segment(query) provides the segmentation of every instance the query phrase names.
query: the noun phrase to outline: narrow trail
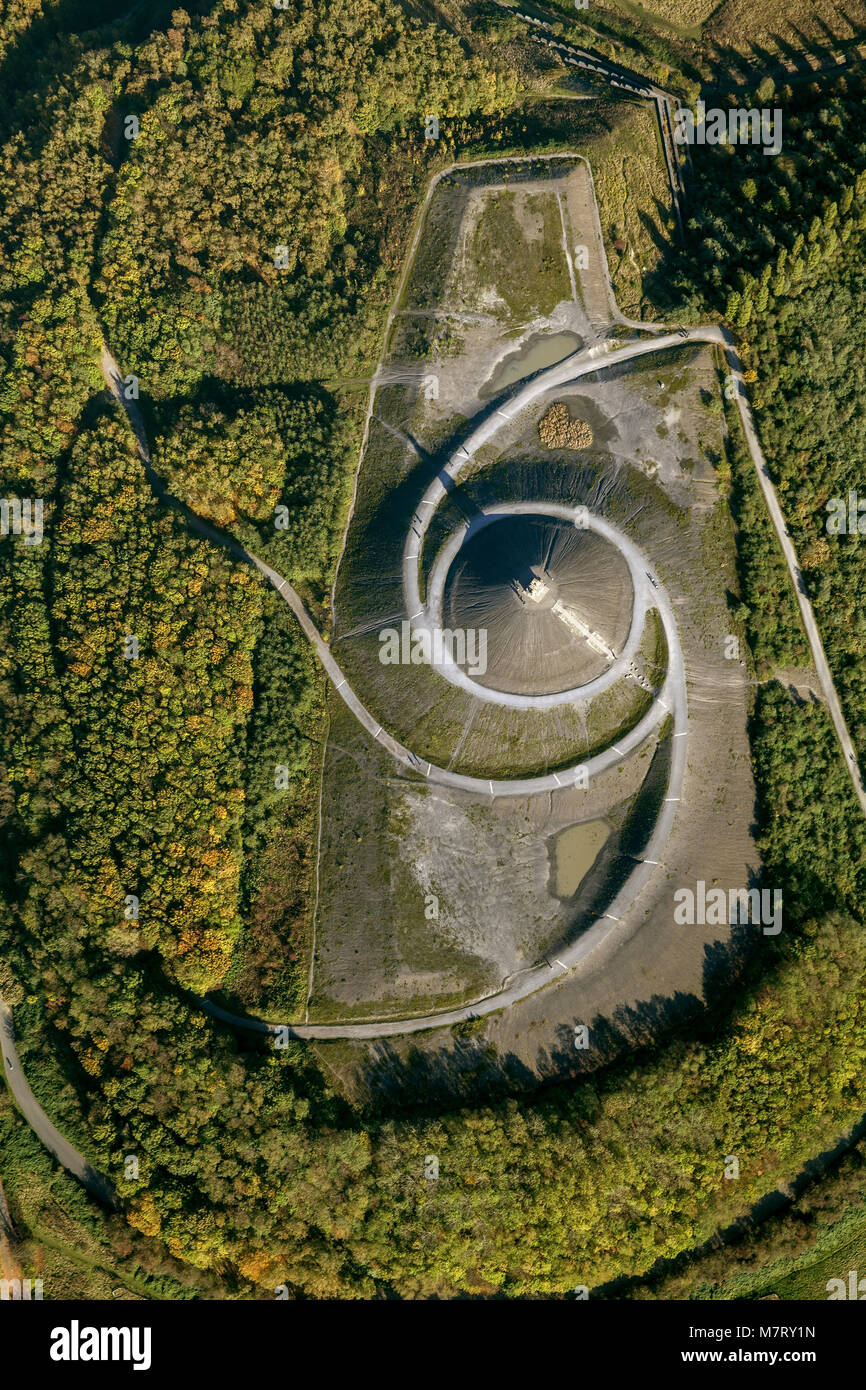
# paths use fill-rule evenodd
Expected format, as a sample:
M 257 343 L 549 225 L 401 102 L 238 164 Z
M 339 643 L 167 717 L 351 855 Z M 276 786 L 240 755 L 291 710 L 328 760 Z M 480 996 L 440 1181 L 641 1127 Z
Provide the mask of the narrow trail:
M 635 631 L 639 632 L 649 599 L 660 614 L 668 642 L 669 660 L 665 681 L 649 711 L 616 744 L 573 766 L 533 778 L 491 779 L 467 776 L 430 763 L 396 741 L 363 705 L 319 633 L 300 596 L 280 574 L 236 541 L 202 520 L 171 495 L 153 468 L 140 412 L 124 395 L 122 373 L 106 346 L 100 364 L 109 390 L 130 419 L 148 481 L 157 498 L 181 514 L 195 531 L 261 571 L 291 609 L 339 695 L 370 735 L 397 761 L 427 781 L 484 797 L 530 795 L 560 789 L 586 775 L 589 779 L 614 766 L 642 745 L 670 713 L 674 719 L 669 793 L 639 861 L 603 915 L 579 939 L 561 950 L 555 966 L 546 961 L 523 972 L 521 980 L 460 1008 L 415 1017 L 348 1024 L 285 1024 L 237 1016 L 204 998 L 201 1007 L 222 1020 L 252 1031 L 307 1039 L 387 1037 L 466 1021 L 495 1011 L 544 987 L 560 974 L 579 965 L 595 967 L 621 946 L 637 926 L 624 921 L 629 908 L 662 863 L 661 856 L 674 820 L 686 764 L 686 743 L 676 736 L 687 734 L 685 674 L 672 607 L 658 580 L 647 585 L 649 559 L 622 533 L 599 518 L 590 518 L 591 525 L 619 546 L 629 563 L 635 595 Z M 443 473 L 454 483 L 473 457 L 512 417 L 544 391 L 630 356 L 658 350 L 663 339 L 647 339 L 601 356 L 599 348 L 584 349 L 515 390 L 507 402 L 508 414 L 496 407 L 468 436 L 424 496 L 446 495 Z M 407 612 L 417 618 L 419 577 L 412 548 L 434 514 L 432 501 L 417 527 L 410 525 L 404 562 L 404 584 Z M 573 509 L 542 501 L 498 506 L 497 513 L 538 510 L 573 521 Z M 533 697 L 518 697 L 518 703 L 532 708 Z M 630 646 L 617 666 L 632 658 Z M 669 340 L 681 343 L 676 333 Z
M 657 867 L 673 818 L 686 760 L 687 737 L 685 682 L 673 616 L 674 656 L 660 700 L 672 710 L 677 732 L 671 740 L 672 764 L 668 798 L 627 887 L 628 901 L 618 895 L 603 918 L 552 964 L 529 968 L 521 982 L 464 1008 L 412 1019 L 394 1019 L 356 1025 L 281 1025 L 236 1015 L 205 999 L 201 1007 L 233 1027 L 269 1034 L 283 1031 L 300 1038 L 371 1038 L 398 1035 L 451 1024 L 500 1009 L 592 959 L 594 965 L 621 946 L 630 932 L 615 909 L 625 913 Z M 640 355 L 683 346 L 687 341 L 714 344 L 723 350 L 736 388 L 736 399 L 745 436 L 772 522 L 792 578 L 818 678 L 858 801 L 866 814 L 866 796 L 855 753 L 831 675 L 799 563 L 755 430 L 735 341 L 727 330 L 715 326 L 665 333 L 662 325 L 639 323 L 625 319 L 618 310 L 604 259 L 614 321 L 657 336 L 630 343 L 610 353 L 603 345 L 583 350 L 516 391 L 499 417 L 506 421 L 543 391 Z M 370 734 L 398 761 L 423 774 L 422 761 L 385 733 L 355 696 L 298 595 L 274 570 L 171 499 L 154 471 L 140 416 L 123 397 L 121 373 L 106 347 L 102 359 L 102 371 L 114 397 L 130 417 L 148 480 L 163 501 L 181 511 L 197 532 L 256 566 L 288 603 L 336 689 Z M 0 998 L 0 1039 L 5 1079 L 25 1119 L 58 1161 L 99 1199 L 114 1209 L 119 1204 L 114 1187 L 57 1130 L 36 1100 L 23 1075 L 15 1045 L 11 1012 Z M 415 256 L 430 199 L 442 176 L 468 164 L 454 164 L 431 180 L 421 207 L 400 281 L 386 321 L 383 356 Z M 470 445 L 489 441 L 503 424 L 489 424 L 490 417 L 475 428 L 448 465 L 452 481 L 471 456 Z M 376 393 L 390 375 L 381 362 L 371 381 L 359 461 L 366 450 Z M 432 769 L 428 763 L 425 777 L 478 792 L 480 779 L 457 778 L 449 769 Z M 561 774 L 530 780 L 532 792 L 561 786 Z M 513 794 L 514 782 L 503 783 L 501 792 L 488 780 L 483 794 Z M 645 93 L 657 101 L 660 121 L 664 124 L 660 102 L 673 100 L 660 91 Z M 680 218 L 677 179 L 668 160 L 675 206 Z M 358 476 L 356 470 L 346 533 L 356 504 Z M 597 202 L 593 186 L 594 217 L 603 254 Z M 557 158 L 546 156 L 515 157 L 510 162 Z M 660 607 L 668 601 L 658 592 Z
M 675 620 L 666 595 L 654 579 L 654 595 L 668 639 L 669 667 L 664 687 L 646 716 L 613 746 L 572 767 L 532 778 L 488 779 L 459 774 L 421 758 L 386 731 L 353 690 L 294 588 L 272 567 L 198 517 L 171 495 L 154 471 L 139 411 L 123 395 L 121 371 L 105 346 L 101 364 L 108 387 L 131 421 L 148 478 L 157 496 L 182 514 L 196 531 L 258 568 L 290 607 L 337 692 L 364 728 L 396 761 L 428 781 L 484 797 L 525 796 L 559 789 L 585 775 L 602 773 L 639 747 L 668 711 L 674 716 L 673 760 L 668 797 L 639 864 L 602 918 L 559 954 L 563 969 L 596 967 L 631 934 L 620 918 L 646 885 L 654 867 L 663 867 L 662 856 L 680 794 L 686 755 L 687 713 L 683 664 Z M 818 677 L 858 800 L 866 815 L 866 792 L 796 555 L 758 440 L 748 402 L 741 361 L 731 334 L 720 326 L 705 326 L 658 334 L 611 350 L 605 343 L 582 349 L 521 385 L 471 429 L 420 499 L 407 534 L 403 560 L 403 582 L 406 611 L 417 628 L 429 627 L 436 614 L 421 599 L 420 562 L 424 536 L 437 508 L 475 457 L 523 410 L 544 393 L 613 366 L 690 343 L 708 343 L 724 350 L 746 439 L 794 585 Z M 251 1031 L 286 1034 L 300 1038 L 376 1038 L 447 1026 L 494 1012 L 541 989 L 551 980 L 546 963 L 528 971 L 522 981 L 459 1008 L 402 1019 L 381 1019 L 352 1024 L 295 1024 L 268 1022 L 234 1014 L 205 999 L 202 1006 L 224 1021 Z M 622 534 L 612 535 L 632 567 L 636 608 L 644 598 L 639 577 L 648 561 Z M 510 510 L 551 510 L 548 503 L 510 504 Z M 455 667 L 449 674 L 456 684 L 475 684 Z M 531 708 L 542 697 L 508 697 Z
M 153 469 L 139 414 L 123 396 L 121 373 L 106 347 L 102 361 L 105 378 L 119 404 L 129 413 L 148 475 L 157 494 L 183 512 L 197 531 L 256 566 L 291 608 L 338 693 L 363 726 L 395 760 L 432 782 L 484 796 L 523 796 L 561 788 L 587 767 L 590 776 L 611 766 L 641 744 L 668 710 L 674 717 L 673 762 L 668 796 L 640 863 L 601 919 L 559 955 L 560 970 L 595 967 L 622 946 L 632 929 L 621 920 L 656 868 L 663 867 L 662 854 L 679 800 L 687 746 L 678 736 L 687 734 L 685 679 L 675 621 L 666 596 L 654 580 L 655 596 L 668 639 L 670 656 L 666 684 L 649 713 L 619 743 L 574 768 L 533 778 L 489 779 L 470 777 L 430 764 L 394 739 L 360 701 L 316 627 L 297 592 L 272 568 L 171 499 Z M 424 535 L 437 506 L 481 448 L 489 444 L 514 416 L 545 392 L 611 366 L 690 343 L 708 343 L 722 348 L 729 364 L 744 432 L 796 591 L 818 677 L 861 806 L 866 814 L 866 797 L 855 754 L 831 676 L 795 552 L 757 438 L 747 398 L 742 366 L 732 335 L 719 326 L 705 326 L 662 334 L 607 351 L 604 344 L 581 350 L 520 386 L 471 430 L 426 491 L 409 527 L 403 561 L 404 590 L 410 619 L 430 622 L 420 591 L 420 553 Z M 352 1024 L 296 1024 L 262 1021 L 233 1013 L 205 999 L 201 1005 L 224 1022 L 256 1032 L 285 1034 L 299 1038 L 377 1038 L 448 1026 L 494 1012 L 541 989 L 553 979 L 548 963 L 529 969 L 521 981 L 459 1008 L 402 1019 L 382 1019 Z M 632 546 L 632 571 L 647 560 Z M 511 504 L 514 509 L 549 508 L 549 503 Z
M 0 1046 L 6 1082 L 21 1113 L 41 1141 L 63 1167 L 75 1177 L 99 1200 L 113 1209 L 118 1206 L 117 1195 L 109 1180 L 94 1168 L 89 1162 L 55 1127 L 36 1099 L 23 1074 L 14 1039 L 14 1030 L 11 1012 L 4 1001 L 0 998 Z

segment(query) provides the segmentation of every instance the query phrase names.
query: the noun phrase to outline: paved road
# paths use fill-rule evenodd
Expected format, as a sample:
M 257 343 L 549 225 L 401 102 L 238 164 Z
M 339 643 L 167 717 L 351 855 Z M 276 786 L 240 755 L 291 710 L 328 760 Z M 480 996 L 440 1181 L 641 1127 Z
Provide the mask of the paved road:
M 444 678 L 485 702 L 522 710 L 546 709 L 596 698 L 623 677 L 637 654 L 653 589 L 646 579 L 648 560 L 630 546 L 623 534 L 600 518 L 589 515 L 585 509 L 540 500 L 502 503 L 480 510 L 457 530 L 439 552 L 429 573 L 425 605 L 414 626 L 427 629 L 430 634 L 442 627 L 442 603 L 448 573 L 461 548 L 481 529 L 508 515 L 532 515 L 558 518 L 567 524 L 598 533 L 621 550 L 628 562 L 632 589 L 632 614 L 628 633 L 622 651 L 602 674 L 576 687 L 549 694 L 531 695 L 500 691 L 481 684 L 454 662 L 446 650 L 437 669 Z
M 667 799 L 634 871 L 600 920 L 552 961 L 528 969 L 500 991 L 472 1005 L 423 1017 L 363 1024 L 278 1025 L 236 1015 L 205 999 L 202 1008 L 233 1026 L 271 1035 L 284 1030 L 298 1038 L 377 1038 L 447 1026 L 493 1012 L 544 987 L 555 977 L 590 961 L 594 966 L 619 949 L 633 929 L 621 920 L 658 866 L 676 811 L 686 763 L 687 719 L 684 670 L 674 621 L 666 594 L 660 587 L 652 594 L 668 635 L 670 658 L 665 684 L 651 716 L 670 707 L 672 719 L 672 758 Z M 792 578 L 818 676 L 858 799 L 866 813 L 866 794 L 792 542 L 756 434 L 734 340 L 726 330 L 711 326 L 664 334 L 607 352 L 604 344 L 585 349 L 532 380 L 472 431 L 445 468 L 452 484 L 477 449 L 540 394 L 590 373 L 643 355 L 681 346 L 689 340 L 722 346 L 736 387 L 736 398 L 746 438 L 764 496 Z M 115 1190 L 54 1127 L 34 1097 L 22 1073 L 14 1042 L 11 1013 L 0 999 L 0 1037 L 6 1079 L 24 1117 L 61 1164 L 102 1200 L 116 1206 Z M 364 725 L 394 756 L 417 770 L 417 758 L 382 731 L 351 690 L 298 595 L 278 573 L 181 507 L 196 530 L 257 566 L 288 603 L 340 694 Z M 149 480 L 166 501 L 176 506 L 153 471 L 140 415 L 123 397 L 121 372 L 106 348 L 101 365 L 111 391 L 130 415 Z M 419 586 L 415 556 L 404 556 L 404 571 L 414 593 Z M 371 386 L 367 425 L 371 417 L 378 373 Z M 414 252 L 423 222 L 423 208 L 412 245 Z M 428 203 L 440 174 L 428 189 L 424 209 Z M 633 324 L 642 329 L 658 329 L 656 325 Z M 438 479 L 430 488 L 446 490 Z M 473 791 L 480 779 L 469 779 Z
M 563 948 L 554 960 L 526 969 L 497 991 L 469 1005 L 413 1018 L 351 1024 L 282 1024 L 263 1022 L 234 1014 L 207 1000 L 202 1001 L 204 1009 L 227 1023 L 263 1034 L 282 1034 L 301 1039 L 371 1039 L 408 1034 L 432 1028 L 449 1026 L 497 1011 L 526 997 L 579 966 L 596 968 L 618 951 L 641 924 L 624 920 L 634 902 L 663 863 L 661 859 L 676 814 L 685 773 L 688 735 L 685 672 L 672 609 L 665 591 L 657 582 L 652 591 L 653 604 L 659 611 L 669 646 L 668 672 L 658 699 L 645 719 L 613 748 L 599 755 L 609 767 L 645 739 L 662 716 L 671 718 L 671 762 L 666 799 L 633 870 L 605 912 L 579 939 Z
M 484 418 L 461 441 L 440 472 L 427 488 L 416 508 L 404 547 L 403 560 L 403 589 L 410 621 L 420 620 L 418 626 L 430 625 L 431 617 L 426 613 L 421 594 L 420 569 L 424 538 L 436 509 L 459 480 L 480 450 L 491 443 L 518 414 L 548 392 L 573 383 L 582 377 L 672 347 L 682 347 L 686 341 L 709 342 L 725 346 L 726 340 L 722 330 L 716 327 L 705 327 L 660 334 L 631 342 L 620 348 L 604 343 L 579 350 L 559 363 L 535 375 L 523 386 L 517 386 L 507 401 L 490 409 Z
M 665 628 L 669 656 L 665 684 L 645 717 L 614 745 L 573 767 L 534 778 L 486 779 L 465 776 L 425 762 L 385 731 L 356 695 L 295 590 L 277 571 L 170 498 L 161 479 L 154 473 L 139 411 L 123 396 L 121 371 L 106 347 L 102 356 L 102 371 L 111 391 L 130 416 L 149 481 L 161 499 L 178 508 L 197 531 L 256 566 L 288 604 L 341 697 L 363 726 L 396 760 L 432 782 L 484 796 L 525 796 L 561 789 L 580 778 L 604 772 L 637 748 L 670 713 L 673 720 L 672 763 L 668 795 L 642 858 L 607 911 L 581 938 L 563 949 L 554 965 L 544 964 L 521 972 L 521 978 L 474 1004 L 417 1018 L 344 1025 L 263 1023 L 232 1014 L 203 999 L 205 1009 L 234 1025 L 268 1033 L 288 1032 L 298 1038 L 374 1038 L 452 1024 L 495 1011 L 544 987 L 556 974 L 618 947 L 632 929 L 619 922 L 657 867 L 676 812 L 685 766 L 687 715 L 684 668 L 675 620 L 666 594 L 656 579 L 650 596 Z M 610 350 L 603 344 L 580 351 L 515 389 L 504 409 L 497 407 L 469 434 L 443 470 L 452 486 L 476 452 L 540 394 L 610 365 L 684 342 L 681 333 L 672 333 Z M 637 609 L 643 614 L 650 600 L 647 576 L 651 563 L 629 538 L 601 518 L 591 517 L 591 525 L 619 546 L 630 565 Z M 404 559 L 404 582 L 409 614 L 419 607 L 417 555 L 412 554 L 414 531 L 410 528 Z M 533 505 L 574 520 L 574 510 L 541 501 L 510 505 L 517 512 Z M 425 494 L 429 516 L 448 490 L 438 477 Z
M 602 919 L 560 954 L 558 966 L 539 966 L 526 971 L 521 980 L 469 1006 L 416 1018 L 360 1024 L 327 1024 L 281 1025 L 249 1020 L 204 1001 L 209 1012 L 231 1024 L 270 1034 L 284 1030 L 298 1038 L 374 1038 L 409 1033 L 432 1027 L 448 1026 L 498 1010 L 544 987 L 559 973 L 590 961 L 594 964 L 622 946 L 631 929 L 618 921 L 649 880 L 669 834 L 683 779 L 687 739 L 684 671 L 675 625 L 665 591 L 656 589 L 655 596 L 668 638 L 672 658 L 661 700 L 670 707 L 674 721 L 673 760 L 668 796 L 639 864 Z M 818 676 L 859 802 L 866 812 L 866 800 L 853 747 L 832 680 L 790 536 L 757 439 L 743 379 L 742 365 L 732 336 L 721 327 L 705 326 L 666 334 L 607 352 L 602 348 L 582 350 L 515 391 L 503 409 L 495 410 L 460 445 L 443 469 L 452 487 L 479 448 L 491 441 L 510 419 L 544 392 L 620 362 L 694 342 L 709 343 L 723 348 L 736 388 L 736 399 L 747 442 L 794 585 Z M 420 593 L 420 548 L 434 510 L 449 489 L 439 476 L 424 494 L 429 505 L 415 512 L 417 527 L 404 547 L 404 583 L 411 613 L 425 612 Z
M 603 271 L 611 318 L 621 325 L 649 332 L 662 331 L 663 325 L 631 320 L 622 314 L 616 301 L 605 249 L 592 170 L 588 159 L 577 151 L 561 151 L 540 155 L 503 156 L 497 159 L 485 158 L 454 162 L 432 176 L 417 214 L 413 234 L 405 257 L 402 272 L 384 324 L 382 357 L 369 383 L 368 400 L 351 497 L 344 528 L 341 549 L 342 554 L 355 509 L 360 468 L 367 447 L 375 400 L 379 387 L 393 380 L 404 380 L 408 373 L 384 364 L 394 325 L 414 263 L 430 203 L 441 181 L 455 172 L 494 164 L 501 165 L 578 160 L 586 165 L 592 190 L 592 202 L 597 251 Z M 336 593 L 337 575 L 336 571 L 331 593 L 332 612 L 336 613 Z M 116 364 L 109 358 L 112 370 L 119 375 Z M 102 365 L 105 376 L 107 363 L 104 356 Z M 138 442 L 146 444 L 140 433 Z
M 676 627 L 666 594 L 658 587 L 653 596 L 666 631 L 670 656 L 666 683 L 656 704 L 618 745 L 571 769 L 536 778 L 506 780 L 470 778 L 427 763 L 386 733 L 353 691 L 294 589 L 276 571 L 210 526 L 190 518 L 198 531 L 256 564 L 290 606 L 340 695 L 369 733 L 398 761 L 440 784 L 482 795 L 527 795 L 561 788 L 581 775 L 576 769 L 586 766 L 590 775 L 606 769 L 640 744 L 669 710 L 674 720 L 673 761 L 669 794 L 643 857 L 604 917 L 559 955 L 563 970 L 620 946 L 629 932 L 618 921 L 651 876 L 672 824 L 684 772 L 687 725 L 684 672 Z M 605 343 L 581 350 L 517 387 L 504 404 L 492 409 L 469 433 L 425 493 L 408 536 L 403 556 L 403 578 L 408 613 L 427 622 L 420 592 L 420 550 L 432 513 L 482 446 L 488 445 L 513 417 L 546 392 L 612 366 L 690 343 L 709 343 L 723 348 L 737 388 L 736 397 L 746 437 L 797 593 L 818 676 L 842 746 L 851 778 L 865 811 L 866 801 L 851 740 L 846 728 L 792 544 L 757 439 L 743 381 L 742 367 L 732 335 L 718 326 L 700 326 L 639 340 L 614 349 Z M 454 1024 L 492 1012 L 540 989 L 553 978 L 547 965 L 528 969 L 519 981 L 463 1008 L 407 1019 L 354 1024 L 271 1024 L 236 1015 L 203 1001 L 210 1012 L 236 1026 L 271 1034 L 284 1030 L 298 1038 L 375 1038 Z M 119 389 L 120 371 L 106 350 L 102 364 L 115 396 L 130 410 Z M 633 571 L 647 559 L 622 535 L 615 539 L 626 554 Z M 143 459 L 150 465 L 146 443 L 142 443 L 140 420 L 136 427 Z
M 282 1024 L 263 1022 L 234 1014 L 205 999 L 200 1002 L 207 1011 L 231 1025 L 266 1034 L 284 1033 L 298 1039 L 372 1039 L 406 1034 L 468 1021 L 496 1011 L 519 1001 L 579 966 L 596 968 L 618 951 L 641 923 L 622 920 L 652 877 L 663 865 L 661 857 L 669 836 L 680 799 L 686 764 L 687 742 L 687 712 L 685 675 L 679 643 L 675 640 L 664 685 L 657 705 L 627 738 L 618 741 L 621 755 L 642 741 L 658 721 L 658 712 L 671 717 L 671 762 L 667 794 L 652 831 L 633 870 L 605 912 L 580 938 L 563 948 L 555 959 L 525 970 L 504 987 L 469 1005 L 413 1018 L 351 1024 Z M 670 633 L 677 634 L 667 594 L 659 587 L 653 593 L 670 643 Z M 609 765 L 619 760 L 615 751 L 608 748 Z
M 4 1001 L 0 998 L 0 1045 L 6 1082 L 23 1116 L 41 1141 L 64 1167 L 101 1201 L 112 1208 L 118 1205 L 116 1192 L 107 1178 L 92 1167 L 82 1154 L 60 1134 L 39 1104 L 24 1076 L 15 1045 L 12 1015 Z
M 340 697 L 369 734 L 399 763 L 428 782 L 485 797 L 501 796 L 522 797 L 543 792 L 553 792 L 586 775 L 591 778 L 614 764 L 646 738 L 665 713 L 662 707 L 656 704 L 638 725 L 619 741 L 620 753 L 607 749 L 591 758 L 578 760 L 572 766 L 534 777 L 491 779 L 460 774 L 422 758 L 387 732 L 356 694 L 294 588 L 273 568 L 234 539 L 205 522 L 169 495 L 164 483 L 153 470 L 139 411 L 123 394 L 123 375 L 107 348 L 103 349 L 101 364 L 104 377 L 113 394 L 130 416 L 149 482 L 160 499 L 177 509 L 197 532 L 258 569 L 290 607 Z M 648 562 L 634 546 L 627 555 L 634 577 L 636 601 L 645 605 L 643 578 Z M 626 538 L 599 520 L 595 529 L 606 528 L 615 544 L 622 546 Z M 589 365 L 583 365 L 579 371 L 596 369 L 591 349 L 585 356 Z M 677 644 L 676 629 L 672 623 L 668 638 L 669 644 Z M 416 611 L 417 604 L 407 608 L 408 614 Z M 494 420 L 493 434 L 501 422 Z M 526 708 L 532 704 L 526 696 Z

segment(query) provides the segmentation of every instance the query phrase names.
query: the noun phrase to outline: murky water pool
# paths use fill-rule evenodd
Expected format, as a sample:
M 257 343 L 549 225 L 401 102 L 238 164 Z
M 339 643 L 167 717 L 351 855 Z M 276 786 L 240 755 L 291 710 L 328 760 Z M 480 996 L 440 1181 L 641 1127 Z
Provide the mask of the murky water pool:
M 600 819 L 569 826 L 558 834 L 553 845 L 553 856 L 555 876 L 555 894 L 561 898 L 569 898 L 574 894 L 592 867 L 611 833 L 612 828 L 608 820 Z
M 581 347 L 581 339 L 573 333 L 560 333 L 535 335 L 518 351 L 507 356 L 498 364 L 494 372 L 479 393 L 481 399 L 489 398 L 518 381 L 540 370 L 554 365 Z

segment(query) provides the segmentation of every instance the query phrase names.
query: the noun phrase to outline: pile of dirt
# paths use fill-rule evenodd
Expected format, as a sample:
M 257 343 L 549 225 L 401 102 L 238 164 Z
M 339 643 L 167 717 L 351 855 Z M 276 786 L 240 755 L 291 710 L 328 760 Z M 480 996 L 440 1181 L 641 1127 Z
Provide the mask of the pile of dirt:
M 549 449 L 585 449 L 591 446 L 593 442 L 592 428 L 584 421 L 572 418 L 566 405 L 560 402 L 553 404 L 539 422 L 538 429 L 541 440 Z

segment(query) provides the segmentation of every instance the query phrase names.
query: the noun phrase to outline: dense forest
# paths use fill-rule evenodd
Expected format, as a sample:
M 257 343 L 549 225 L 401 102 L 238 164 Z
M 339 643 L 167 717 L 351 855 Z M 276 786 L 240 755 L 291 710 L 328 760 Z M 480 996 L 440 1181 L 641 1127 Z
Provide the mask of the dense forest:
M 849 76 L 827 87 L 816 84 L 798 92 L 794 113 L 791 88 L 777 92 L 770 82 L 754 96 L 786 105 L 785 143 L 782 155 L 770 160 L 745 148 L 721 147 L 695 152 L 696 184 L 689 233 L 695 238 L 694 257 L 674 278 L 687 315 L 723 317 L 738 331 L 762 442 L 790 526 L 851 732 L 862 758 L 866 760 L 866 692 L 858 678 L 864 631 L 859 602 L 866 580 L 858 534 L 828 534 L 828 502 L 863 487 L 858 471 L 866 446 L 866 400 L 863 251 L 866 229 L 866 142 L 857 138 L 864 96 L 862 80 Z M 769 669 L 803 665 L 805 651 L 789 585 L 779 570 L 780 557 L 762 512 L 752 470 L 744 466 L 743 444 L 735 442 L 733 504 L 740 530 L 741 569 L 753 652 Z
M 75 1089 L 82 1147 L 117 1186 L 128 1225 L 187 1265 L 314 1297 L 557 1293 L 636 1272 L 705 1238 L 861 1116 L 866 1040 L 866 944 L 861 933 L 865 834 L 827 717 L 768 682 L 755 702 L 753 740 L 764 860 L 785 894 L 786 931 L 743 985 L 731 1019 L 575 1086 L 435 1116 L 359 1115 L 332 1092 L 306 1049 L 247 1049 L 189 996 L 221 984 L 253 1000 L 279 978 L 288 1007 L 303 1006 L 314 793 L 326 729 L 322 680 L 307 647 L 251 570 L 199 538 L 153 497 L 126 420 L 106 401 L 99 365 L 103 341 L 137 383 L 158 470 L 193 511 L 277 549 L 284 570 L 324 611 L 359 438 L 351 381 L 369 371 L 423 181 L 453 147 L 425 148 L 422 119 L 428 109 L 494 133 L 521 94 L 514 74 L 390 2 L 293 0 L 286 10 L 226 0 L 200 15 L 175 9 L 165 29 L 138 41 L 115 29 L 70 41 L 53 80 L 38 66 L 39 102 L 28 100 L 25 32 L 39 5 L 13 5 L 2 32 L 17 93 L 4 120 L 0 180 L 0 394 L 3 494 L 45 498 L 46 542 L 0 544 L 3 979 L 29 1074 L 49 1048 Z M 675 289 L 682 315 L 728 317 L 746 337 L 760 426 L 785 499 L 861 748 L 866 725 L 854 664 L 860 648 L 858 538 L 824 539 L 824 502 L 857 483 L 853 463 L 862 447 L 863 146 L 857 143 L 861 90 L 802 90 L 785 157 L 746 167 L 724 150 L 697 161 L 689 237 Z M 767 523 L 732 435 L 732 498 L 741 531 L 744 597 L 755 657 L 768 668 L 803 659 L 802 641 Z M 289 528 L 266 535 L 277 501 L 289 508 Z M 740 1155 L 740 1183 L 724 1181 L 724 1154 Z M 424 1178 L 425 1155 L 440 1155 L 439 1181 Z M 291 772 L 283 794 L 273 784 L 275 762 Z M 128 1153 L 141 1159 L 137 1178 L 123 1177 Z

